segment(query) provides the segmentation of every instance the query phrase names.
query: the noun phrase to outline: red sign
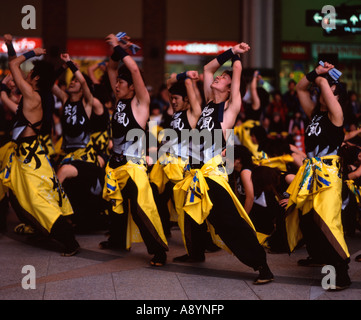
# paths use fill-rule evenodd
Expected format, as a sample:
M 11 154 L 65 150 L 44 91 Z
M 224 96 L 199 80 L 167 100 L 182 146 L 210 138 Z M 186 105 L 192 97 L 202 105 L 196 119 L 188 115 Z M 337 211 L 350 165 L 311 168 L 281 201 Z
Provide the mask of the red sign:
M 32 50 L 38 47 L 42 47 L 42 39 L 40 38 L 20 38 L 16 39 L 13 39 L 12 43 L 16 53 L 21 53 Z M 0 53 L 7 53 L 7 47 L 4 41 L 0 39 Z
M 84 56 L 103 57 L 112 55 L 112 50 L 109 44 L 103 39 L 69 39 L 67 42 L 67 49 L 70 56 Z M 141 56 L 142 53 L 140 49 L 134 56 Z M 131 41 L 141 47 L 140 41 L 135 41 Z
M 286 60 L 290 60 L 305 61 L 310 60 L 311 54 L 311 47 L 309 43 L 301 43 L 283 42 L 281 48 L 282 52 L 281 53 L 281 59 Z
M 167 54 L 200 55 L 217 55 L 223 52 L 236 45 L 237 42 L 228 41 L 214 42 L 204 41 L 206 42 L 198 41 L 191 42 L 189 41 L 167 41 L 166 50 Z

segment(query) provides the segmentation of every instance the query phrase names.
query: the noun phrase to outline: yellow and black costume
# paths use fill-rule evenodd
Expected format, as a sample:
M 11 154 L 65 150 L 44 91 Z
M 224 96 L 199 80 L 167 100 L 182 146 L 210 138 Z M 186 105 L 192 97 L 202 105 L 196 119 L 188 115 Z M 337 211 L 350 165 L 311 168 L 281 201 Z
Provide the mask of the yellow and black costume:
M 125 249 L 129 249 L 132 242 L 144 241 L 149 254 L 154 254 L 159 258 L 165 262 L 166 256 L 165 252 L 168 251 L 168 246 L 151 188 L 148 177 L 145 159 L 145 132 L 139 125 L 134 117 L 131 107 L 131 99 L 119 100 L 114 111 L 111 125 L 112 129 L 113 151 L 106 168 L 105 186 L 103 192 L 103 198 L 112 203 L 112 209 L 110 212 L 110 236 L 107 242 L 101 242 L 101 247 L 119 247 Z
M 337 127 L 332 124 L 326 112 L 319 112 L 313 118 L 306 130 L 306 149 L 307 157 L 287 191 L 290 195 L 286 216 L 286 226 L 289 246 L 291 253 L 302 239 L 305 241 L 307 250 L 311 258 L 319 263 L 334 265 L 337 273 L 346 274 L 350 255 L 345 241 L 341 217 L 342 193 L 342 185 L 341 168 L 338 150 L 344 139 L 343 127 Z
M 13 131 L 13 137 L 15 144 L 8 144 L 4 150 L 7 160 L 3 162 L 2 169 L 0 176 L 1 184 L 10 191 L 12 198 L 12 203 L 15 211 L 21 221 L 31 225 L 37 230 L 45 234 L 53 237 L 64 244 L 67 252 L 74 252 L 79 246 L 75 239 L 71 226 L 66 222 L 64 217 L 73 214 L 73 210 L 67 197 L 62 188 L 52 167 L 45 151 L 38 137 L 39 131 L 37 128 L 41 123 L 32 124 L 24 117 L 22 109 L 22 102 L 21 100 L 16 115 L 16 121 Z M 36 135 L 24 138 L 20 136 L 27 126 L 33 129 Z

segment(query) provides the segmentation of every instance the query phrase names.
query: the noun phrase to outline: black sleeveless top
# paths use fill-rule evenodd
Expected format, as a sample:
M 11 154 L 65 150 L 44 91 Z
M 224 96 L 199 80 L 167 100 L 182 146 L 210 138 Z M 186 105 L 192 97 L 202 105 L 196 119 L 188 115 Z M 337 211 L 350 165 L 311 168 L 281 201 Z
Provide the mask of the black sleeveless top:
M 77 149 L 81 148 L 85 148 L 90 140 L 90 121 L 85 111 L 82 100 L 71 103 L 69 99 L 65 104 L 61 121 L 63 132 L 63 144 L 62 146 L 64 150 Z
M 172 119 L 169 126 L 169 129 L 172 130 L 169 135 L 170 138 L 167 144 L 172 147 L 170 152 L 178 157 L 182 157 L 184 160 L 188 159 L 189 136 L 188 134 L 192 128 L 188 121 L 187 110 L 183 110 L 177 112 L 173 114 Z M 187 134 L 182 135 L 182 131 Z M 167 129 L 164 130 L 167 131 Z
M 109 130 L 110 122 L 109 118 L 110 118 L 109 112 L 108 109 L 103 106 L 103 108 L 104 112 L 100 115 L 96 115 L 93 111 L 90 118 L 91 124 L 91 131 L 94 132 L 100 132 L 107 131 Z
M 202 111 L 202 113 L 197 123 L 196 127 L 195 134 L 192 134 L 192 143 L 190 143 L 190 162 L 192 165 L 203 164 L 207 162 L 217 155 L 221 155 L 222 151 L 225 146 L 225 141 L 221 124 L 223 121 L 223 117 L 225 102 L 217 104 L 212 101 L 211 100 Z
M 306 129 L 305 134 L 305 141 L 306 153 L 309 158 L 314 157 L 321 157 L 329 155 L 337 155 L 340 147 L 344 139 L 344 135 L 343 126 L 339 127 L 335 126 L 331 121 L 328 116 L 328 112 L 319 112 L 313 117 L 311 122 Z
M 145 130 L 139 125 L 134 116 L 132 111 L 131 104 L 132 99 L 123 99 L 118 101 L 114 112 L 112 117 L 111 124 L 112 132 L 113 148 L 113 152 L 117 154 L 137 158 L 142 158 L 145 154 Z
M 36 128 L 43 123 L 43 119 L 33 124 L 28 121 L 25 117 L 23 111 L 23 98 L 21 98 L 15 116 L 15 121 L 13 126 L 12 139 L 14 141 L 19 141 L 19 139 L 24 130 L 28 127 L 32 128 L 35 134 L 35 135 L 39 135 L 41 133 L 40 129 Z

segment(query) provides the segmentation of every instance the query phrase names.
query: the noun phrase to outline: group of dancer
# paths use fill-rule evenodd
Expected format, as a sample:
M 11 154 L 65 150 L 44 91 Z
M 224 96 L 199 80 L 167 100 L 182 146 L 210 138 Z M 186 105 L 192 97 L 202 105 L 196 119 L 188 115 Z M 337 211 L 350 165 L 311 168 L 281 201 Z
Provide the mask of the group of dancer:
M 64 256 L 72 256 L 79 251 L 75 227 L 99 226 L 99 221 L 106 221 L 109 237 L 98 245 L 103 249 L 129 249 L 132 242 L 143 241 L 152 257 L 150 265 L 160 267 L 166 264 L 171 221 L 175 219 L 181 231 L 186 254 L 173 260 L 183 262 L 203 262 L 210 243 L 233 254 L 243 263 L 259 273 L 253 284 L 264 284 L 273 281 L 274 277 L 267 263 L 266 249 L 276 252 L 291 252 L 304 244 L 310 256 L 299 265 L 330 264 L 336 269 L 336 290 L 347 288 L 351 283 L 348 273 L 349 254 L 345 240 L 341 212 L 354 200 L 356 212 L 359 197 L 357 177 L 360 149 L 355 145 L 343 146 L 345 141 L 355 137 L 356 133 L 344 135 L 342 102 L 346 91 L 342 83 L 328 76 L 335 66 L 326 62 L 305 76 L 296 86 L 299 102 L 310 121 L 305 133 L 305 154 L 288 141 L 270 139 L 259 121 L 260 99 L 257 89 L 259 77 L 257 71 L 248 84 L 244 81 L 241 57 L 252 49 L 247 43 L 239 43 L 204 65 L 201 91 L 197 85 L 201 76 L 194 69 L 171 75 L 166 82 L 173 116 L 167 128 L 157 128 L 153 131 L 155 143 L 149 141 L 150 96 L 140 70 L 128 49 L 132 44 L 128 37 L 121 42 L 113 33 L 105 37 L 113 52 L 107 64 L 106 74 L 115 100 L 114 108 L 108 110 L 94 91 L 91 79 L 80 71 L 67 53 L 60 55 L 64 64 L 57 72 L 45 59 L 34 61 L 34 66 L 25 79 L 20 66 L 28 59 L 46 54 L 45 49 L 37 48 L 18 57 L 11 46 L 11 36 L 5 36 L 8 49 L 10 74 L 1 83 L 1 101 L 14 111 L 15 119 L 11 139 L 3 141 L 0 151 L 0 196 L 3 218 L 8 200 L 23 225 L 62 243 Z M 54 94 L 61 102 L 62 136 L 54 147 L 52 139 L 53 130 Z M 74 74 L 66 91 L 60 89 L 56 81 L 67 67 Z M 249 94 L 251 103 L 246 108 L 246 119 L 238 123 L 246 90 Z M 11 79 L 20 93 L 20 101 L 12 98 Z M 316 103 L 311 99 L 310 86 L 318 88 L 319 96 Z M 217 72 L 230 59 L 232 63 L 231 71 Z M 346 183 L 349 191 L 343 201 L 343 187 Z M 152 151 L 157 155 L 154 162 L 149 160 Z M 344 168 L 353 169 L 346 174 Z

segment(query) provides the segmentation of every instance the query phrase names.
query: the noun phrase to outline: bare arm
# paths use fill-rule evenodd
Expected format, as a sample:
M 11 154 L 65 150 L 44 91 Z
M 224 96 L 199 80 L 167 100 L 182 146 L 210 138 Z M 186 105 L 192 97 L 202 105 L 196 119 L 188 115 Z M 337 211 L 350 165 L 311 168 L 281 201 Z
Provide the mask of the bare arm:
M 311 98 L 309 90 L 308 90 L 310 83 L 306 77 L 305 75 L 298 83 L 296 87 L 298 97 L 301 105 L 305 113 L 308 118 L 311 118 L 315 105 Z
M 121 59 L 130 72 L 131 73 L 136 97 L 138 101 L 138 106 L 145 106 L 149 109 L 150 99 L 149 93 L 143 80 L 141 73 L 136 62 L 130 55 L 126 55 Z M 108 43 L 114 48 L 119 45 L 123 50 L 129 47 L 133 43 L 129 42 L 125 45 L 121 44 L 118 40 L 114 34 L 111 34 L 106 37 Z M 112 63 L 111 70 L 113 72 L 112 77 L 112 81 L 114 81 L 114 75 L 116 75 L 115 70 L 118 68 L 114 66 L 116 62 L 111 59 Z M 116 82 L 116 76 L 115 77 L 115 84 Z M 110 75 L 109 78 L 110 80 Z M 113 88 L 113 83 L 112 86 Z
M 80 71 L 80 70 L 76 68 L 78 70 L 72 70 L 75 77 L 79 82 L 81 86 L 83 92 L 83 96 L 85 101 L 85 108 L 89 110 L 91 110 L 93 105 L 93 96 L 87 83 L 83 75 Z M 69 55 L 70 54 L 65 53 L 61 54 L 61 58 L 65 63 L 69 64 L 71 62 L 72 64 L 72 62 Z
M 245 211 L 249 214 L 253 206 L 254 200 L 254 192 L 253 183 L 251 177 L 252 172 L 249 170 L 242 170 L 241 173 L 241 178 L 242 182 L 245 192 L 246 197 L 244 207 Z
M 25 99 L 33 96 L 34 91 L 33 88 L 23 77 L 22 70 L 21 72 L 20 66 L 26 59 L 24 55 L 20 55 L 14 59 L 9 62 L 9 68 L 13 77 L 15 83 Z M 40 56 L 46 53 L 45 49 L 40 48 L 36 48 L 32 51 L 34 51 L 35 56 Z
M 343 119 L 344 121 L 342 108 L 338 101 L 338 100 L 334 95 L 332 90 L 328 82 L 325 78 L 321 77 L 317 77 L 315 82 L 319 87 L 321 91 L 321 94 L 323 98 L 328 109 L 328 114 L 329 118 L 334 125 L 339 127 L 343 125 Z
M 1 100 L 2 102 L 5 106 L 6 107 L 12 111 L 10 112 L 16 113 L 16 112 L 18 105 L 17 103 L 10 99 L 7 93 L 7 92 L 2 90 L 1 93 Z M 2 80 L 2 84 L 6 86 L 7 86 L 8 83 L 12 78 L 10 74 L 9 74 Z
M 258 97 L 257 86 L 258 80 L 260 79 L 259 72 L 257 71 L 255 71 L 251 82 L 250 89 L 252 104 L 252 109 L 255 110 L 259 110 L 259 109 L 261 105 L 259 95 Z

